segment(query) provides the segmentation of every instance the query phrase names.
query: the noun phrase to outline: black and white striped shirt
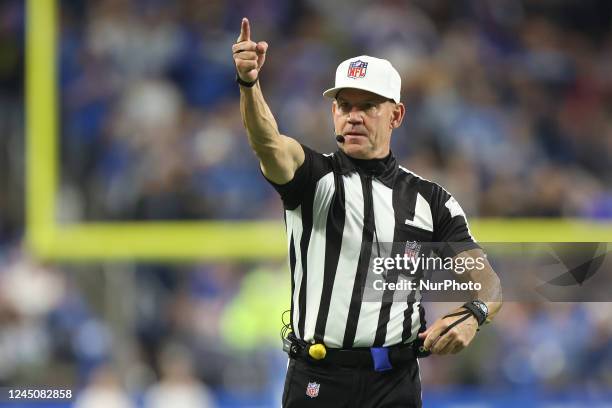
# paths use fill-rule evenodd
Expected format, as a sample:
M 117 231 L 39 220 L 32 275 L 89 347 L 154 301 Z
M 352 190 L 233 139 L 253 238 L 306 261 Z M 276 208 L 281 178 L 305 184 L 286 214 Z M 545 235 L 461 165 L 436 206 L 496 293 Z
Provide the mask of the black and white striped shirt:
M 398 165 L 391 154 L 385 159 L 364 161 L 352 159 L 340 150 L 325 156 L 304 146 L 305 160 L 291 181 L 282 185 L 271 183 L 279 193 L 284 203 L 290 267 L 292 277 L 291 328 L 297 337 L 308 342 L 323 342 L 326 346 L 337 348 L 390 346 L 415 340 L 418 332 L 425 329 L 424 311 L 419 301 L 420 296 L 404 302 L 364 301 L 363 296 L 365 281 L 372 255 L 372 242 L 455 242 L 464 243 L 462 250 L 477 247 L 460 206 L 451 195 L 438 185 L 422 178 Z M 458 252 L 447 253 L 440 256 L 452 256 Z

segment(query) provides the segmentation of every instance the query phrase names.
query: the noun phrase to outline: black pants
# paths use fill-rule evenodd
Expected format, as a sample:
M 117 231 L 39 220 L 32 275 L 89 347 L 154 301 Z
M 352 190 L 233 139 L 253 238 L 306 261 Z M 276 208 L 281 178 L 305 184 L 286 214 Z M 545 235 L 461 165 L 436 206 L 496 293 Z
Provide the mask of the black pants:
M 381 408 L 401 407 L 405 408 L 422 407 L 420 378 L 418 365 L 416 360 L 407 366 L 382 372 L 365 369 L 314 365 L 303 360 L 290 359 L 286 377 L 282 402 L 283 408 L 320 407 Z

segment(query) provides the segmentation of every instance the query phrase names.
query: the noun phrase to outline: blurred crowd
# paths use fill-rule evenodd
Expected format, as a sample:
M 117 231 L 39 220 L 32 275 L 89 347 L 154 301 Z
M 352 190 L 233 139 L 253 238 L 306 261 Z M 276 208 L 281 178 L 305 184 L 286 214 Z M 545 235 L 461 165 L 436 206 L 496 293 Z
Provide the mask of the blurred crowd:
M 278 407 L 286 366 L 286 356 L 281 350 L 280 332 L 282 315 L 289 303 L 290 284 L 284 264 L 271 263 L 262 265 L 216 264 L 194 266 L 124 265 L 42 265 L 15 250 L 5 255 L 0 273 L 0 384 L 41 384 L 47 386 L 69 386 L 78 397 L 75 406 L 79 408 L 116 407 Z M 482 329 L 471 346 L 456 356 L 432 357 L 420 360 L 421 378 L 425 393 L 434 394 L 451 390 L 468 390 L 470 399 L 491 391 L 490 401 L 517 395 L 579 393 L 581 399 L 612 397 L 612 312 L 609 303 L 540 303 L 516 302 L 509 299 L 493 324 Z M 430 303 L 425 304 L 427 321 L 432 322 L 453 308 L 450 303 Z
M 336 64 L 350 55 L 369 54 L 387 57 L 402 72 L 403 96 L 408 112 L 404 125 L 393 134 L 393 151 L 403 165 L 448 187 L 471 216 L 575 216 L 601 218 L 611 217 L 612 93 L 612 37 L 609 29 L 610 5 L 604 1 L 441 1 L 326 2 L 313 0 L 240 2 L 211 1 L 109 0 L 91 2 L 61 1 L 60 51 L 62 220 L 121 219 L 249 218 L 278 217 L 278 199 L 257 171 L 257 163 L 246 142 L 237 105 L 238 94 L 230 48 L 237 35 L 241 15 L 251 17 L 254 39 L 266 39 L 271 46 L 260 81 L 282 132 L 325 152 L 335 150 L 329 104 L 320 93 L 331 84 Z M 23 167 L 18 155 L 22 125 L 23 12 L 21 1 L 4 2 L 2 31 L 1 98 L 4 136 L 2 184 L 7 192 L 21 176 L 11 169 Z M 2 214 L 12 215 L 10 193 L 0 206 Z
M 273 189 L 265 183 L 248 145 L 240 117 L 231 46 L 238 36 L 242 15 L 250 18 L 253 38 L 271 44 L 260 80 L 281 132 L 325 153 L 335 150 L 330 104 L 320 93 L 332 84 L 336 65 L 347 57 L 366 54 L 390 59 L 402 74 L 406 120 L 393 134 L 392 149 L 401 164 L 453 192 L 469 216 L 523 216 L 612 218 L 612 3 L 604 0 L 418 0 L 412 1 L 224 0 L 67 0 L 60 3 L 59 71 L 61 130 L 61 165 L 60 215 L 61 221 L 176 219 L 282 219 L 281 204 Z M 279 396 L 286 361 L 279 349 L 280 316 L 289 302 L 289 281 L 285 264 L 133 265 L 41 265 L 19 247 L 23 232 L 24 134 L 24 11 L 22 0 L 0 2 L 0 384 L 75 384 L 81 391 L 78 408 L 149 406 L 228 406 L 245 404 L 268 406 Z M 454 358 L 431 358 L 420 363 L 426 389 L 476 385 L 492 389 L 560 390 L 575 387 L 597 391 L 612 389 L 612 313 L 608 304 L 509 304 L 505 306 L 496 322 L 478 335 L 475 346 Z M 429 305 L 429 321 L 445 312 L 444 305 Z
M 347 57 L 366 54 L 389 58 L 402 74 L 406 121 L 393 135 L 393 150 L 400 163 L 427 178 L 440 182 L 456 196 L 470 216 L 567 216 L 612 218 L 612 56 L 611 7 L 608 1 L 546 0 L 520 2 L 512 0 L 416 1 L 220 1 L 105 0 L 97 2 L 63 1 L 61 15 L 62 182 L 67 219 L 278 218 L 279 203 L 274 191 L 262 180 L 240 119 L 231 48 L 237 36 L 242 15 L 250 16 L 254 40 L 265 40 L 271 45 L 260 77 L 264 93 L 278 121 L 280 131 L 324 152 L 335 150 L 329 102 L 320 95 L 333 81 L 336 65 Z

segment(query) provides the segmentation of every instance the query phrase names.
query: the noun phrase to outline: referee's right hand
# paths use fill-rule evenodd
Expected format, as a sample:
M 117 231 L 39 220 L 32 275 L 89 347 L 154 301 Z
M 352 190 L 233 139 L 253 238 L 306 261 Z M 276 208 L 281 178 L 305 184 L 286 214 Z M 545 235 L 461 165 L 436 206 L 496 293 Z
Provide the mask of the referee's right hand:
M 246 17 L 242 19 L 241 31 L 236 43 L 232 47 L 233 56 L 238 74 L 241 79 L 246 82 L 253 82 L 258 78 L 259 72 L 265 62 L 265 58 L 268 45 L 264 40 L 257 43 L 251 40 L 250 35 L 250 26 L 249 21 Z

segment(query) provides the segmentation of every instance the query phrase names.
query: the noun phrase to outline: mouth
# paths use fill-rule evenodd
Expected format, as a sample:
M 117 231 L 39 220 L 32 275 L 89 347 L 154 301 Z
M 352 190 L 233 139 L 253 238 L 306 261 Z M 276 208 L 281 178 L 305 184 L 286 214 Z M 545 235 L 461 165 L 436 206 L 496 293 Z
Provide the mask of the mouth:
M 350 131 L 352 132 L 348 132 L 344 133 L 344 136 L 347 137 L 367 137 L 367 134 L 363 132 Z

